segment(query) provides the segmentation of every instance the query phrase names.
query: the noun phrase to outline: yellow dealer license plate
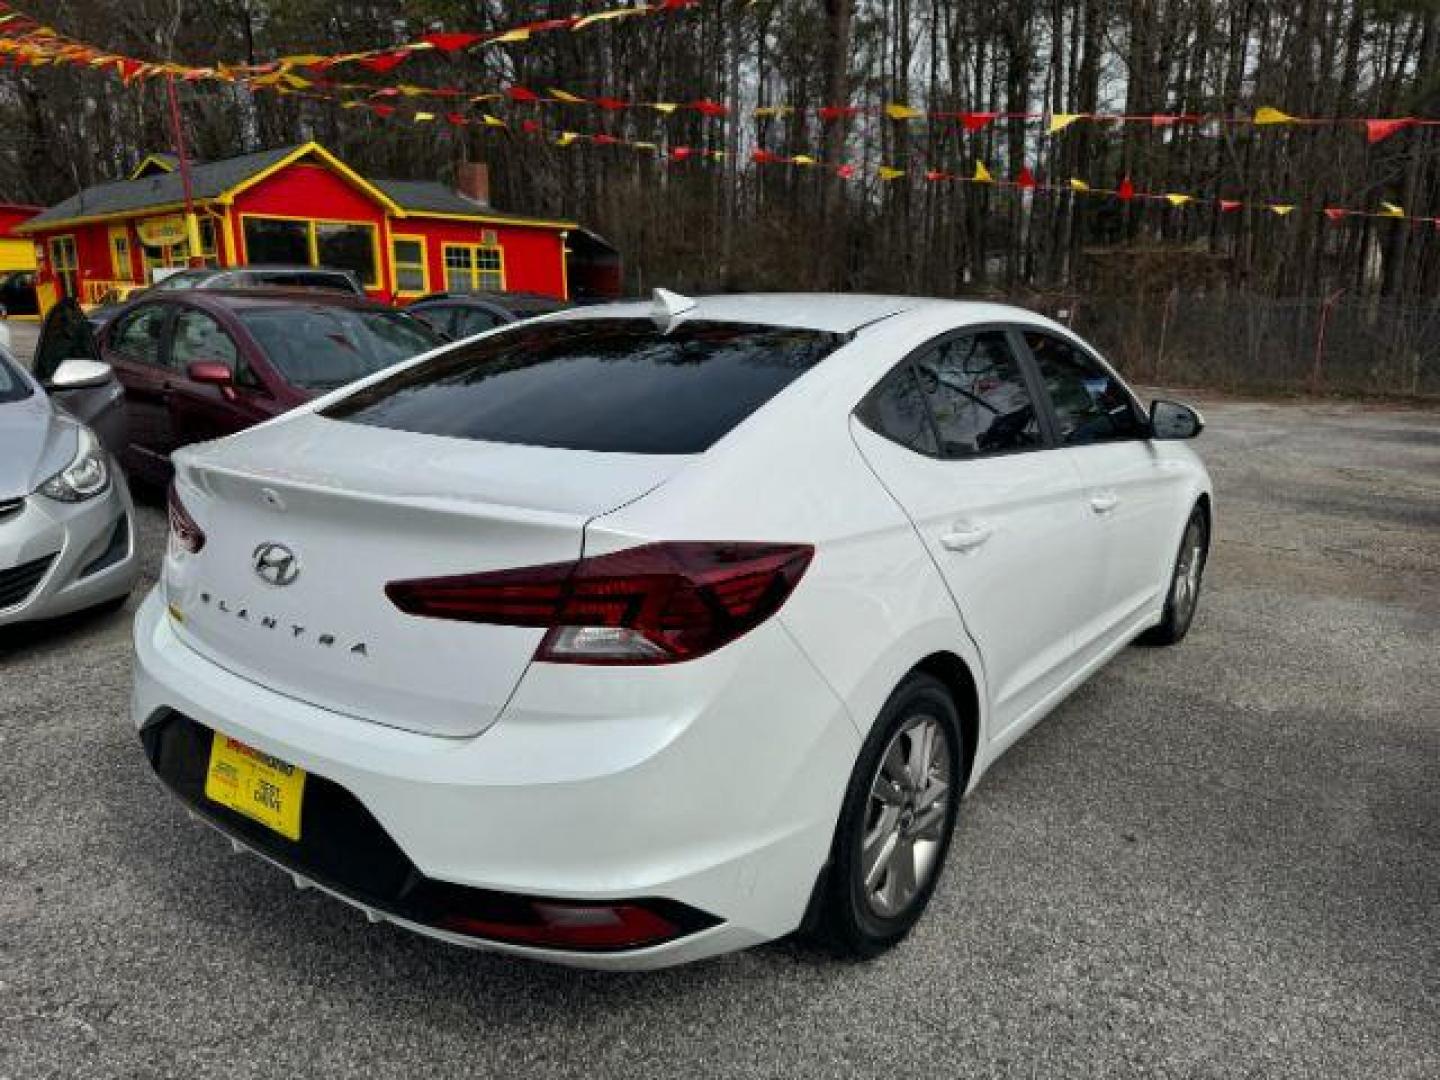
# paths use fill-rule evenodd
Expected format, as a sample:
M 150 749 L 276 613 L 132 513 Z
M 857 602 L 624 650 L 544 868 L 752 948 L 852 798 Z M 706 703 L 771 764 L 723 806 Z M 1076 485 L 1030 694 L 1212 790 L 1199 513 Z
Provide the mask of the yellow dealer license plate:
M 259 751 L 217 731 L 213 735 L 205 788 L 207 798 L 255 820 L 293 841 L 300 839 L 301 810 L 306 774 L 304 770 Z

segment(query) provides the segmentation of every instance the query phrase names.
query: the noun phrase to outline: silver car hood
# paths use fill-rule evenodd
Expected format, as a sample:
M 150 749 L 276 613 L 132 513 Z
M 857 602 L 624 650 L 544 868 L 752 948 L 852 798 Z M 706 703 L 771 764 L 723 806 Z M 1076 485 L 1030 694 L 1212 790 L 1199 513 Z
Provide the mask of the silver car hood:
M 41 391 L 21 401 L 0 404 L 0 500 L 26 496 L 71 462 L 78 446 L 78 426 L 75 421 L 61 414 Z

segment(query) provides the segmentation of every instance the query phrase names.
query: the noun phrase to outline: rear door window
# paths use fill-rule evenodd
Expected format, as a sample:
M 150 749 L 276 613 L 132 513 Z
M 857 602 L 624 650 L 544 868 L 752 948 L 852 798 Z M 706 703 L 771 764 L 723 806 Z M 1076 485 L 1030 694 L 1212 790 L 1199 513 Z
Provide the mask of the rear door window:
M 1044 441 L 1034 405 L 1020 365 L 1003 329 L 963 334 L 947 339 L 916 357 L 915 368 L 935 421 L 943 457 L 965 458 L 1041 447 Z
M 345 398 L 323 412 L 329 417 L 394 429 L 477 440 L 588 451 L 663 454 L 701 453 L 848 339 L 845 335 L 799 329 L 699 321 L 680 324 L 665 335 L 649 320 L 589 319 L 516 326 L 483 339 L 461 344 Z
M 162 365 L 162 334 L 169 309 L 159 304 L 141 308 L 122 317 L 110 339 L 110 347 L 121 359 L 153 366 Z

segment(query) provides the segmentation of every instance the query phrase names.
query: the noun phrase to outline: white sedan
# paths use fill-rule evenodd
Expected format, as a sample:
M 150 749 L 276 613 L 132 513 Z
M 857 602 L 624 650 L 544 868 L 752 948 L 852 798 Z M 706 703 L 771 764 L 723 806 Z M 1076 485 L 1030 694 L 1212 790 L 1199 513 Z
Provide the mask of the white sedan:
M 654 302 L 572 310 L 445 347 L 249 431 L 178 452 L 164 576 L 137 616 L 134 718 L 153 768 L 178 798 L 245 849 L 381 919 L 451 941 L 586 966 L 650 969 L 807 930 L 850 954 L 873 955 L 901 940 L 923 912 L 943 869 L 961 798 L 1000 754 L 1103 663 L 1139 636 L 1167 645 L 1184 637 L 1195 612 L 1212 527 L 1211 482 L 1184 441 L 1203 427 L 1194 409 L 1161 400 L 1145 410 L 1111 368 L 1066 328 L 1023 310 L 987 304 L 873 296 L 757 295 L 689 299 L 660 291 Z

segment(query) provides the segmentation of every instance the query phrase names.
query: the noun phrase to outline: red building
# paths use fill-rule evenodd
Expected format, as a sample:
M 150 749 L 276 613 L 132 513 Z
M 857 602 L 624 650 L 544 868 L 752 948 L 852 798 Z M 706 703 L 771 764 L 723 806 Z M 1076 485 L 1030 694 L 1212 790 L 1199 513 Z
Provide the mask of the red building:
M 499 211 L 489 205 L 485 166 L 462 166 L 459 191 L 434 181 L 393 181 L 365 179 L 317 143 L 311 143 L 190 166 L 194 224 L 188 222 L 178 161 L 167 155 L 150 155 L 127 180 L 93 186 L 37 215 L 15 230 L 36 240 L 42 310 L 63 293 L 91 303 L 113 288 L 153 280 L 155 270 L 201 263 L 218 266 L 266 263 L 325 265 L 353 270 L 374 299 L 402 302 L 432 291 L 515 291 L 570 298 L 567 239 L 579 229 L 574 222 L 536 218 Z M 597 238 L 585 233 L 583 243 L 588 253 Z

